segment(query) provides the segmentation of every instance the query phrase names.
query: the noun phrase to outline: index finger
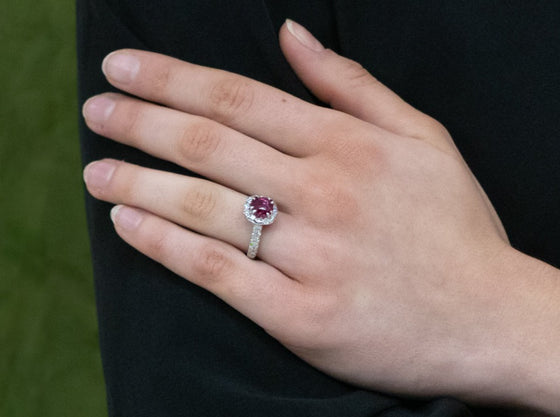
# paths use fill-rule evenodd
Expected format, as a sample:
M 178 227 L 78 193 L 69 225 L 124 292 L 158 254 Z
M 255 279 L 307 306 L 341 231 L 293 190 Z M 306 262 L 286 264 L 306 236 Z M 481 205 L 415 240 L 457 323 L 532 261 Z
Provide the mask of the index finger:
M 200 66 L 163 55 L 144 51 L 126 49 L 113 52 L 106 57 L 103 63 L 103 70 L 109 82 L 120 89 L 150 101 L 157 102 L 182 111 L 212 119 L 268 144 L 281 151 L 296 156 L 308 156 L 317 152 L 319 143 L 332 131 L 336 116 L 350 118 L 342 113 L 311 104 L 278 89 L 243 76 L 217 69 Z

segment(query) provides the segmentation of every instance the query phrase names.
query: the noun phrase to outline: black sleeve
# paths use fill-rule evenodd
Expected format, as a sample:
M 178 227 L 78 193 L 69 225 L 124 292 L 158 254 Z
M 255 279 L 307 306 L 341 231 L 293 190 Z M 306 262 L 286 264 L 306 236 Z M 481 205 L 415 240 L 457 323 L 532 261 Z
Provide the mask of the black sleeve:
M 516 106 L 521 103 L 509 99 L 529 85 L 517 82 L 511 71 L 501 75 L 502 63 L 485 63 L 501 45 L 488 45 L 481 57 L 467 25 L 478 16 L 476 10 L 446 11 L 435 6 L 441 2 L 383 2 L 320 0 L 265 1 L 171 0 L 77 0 L 77 7 L 80 104 L 92 95 L 112 90 L 99 69 L 104 56 L 117 48 L 136 48 L 159 52 L 188 61 L 240 73 L 278 87 L 311 102 L 313 98 L 295 76 L 281 54 L 277 38 L 278 29 L 287 16 L 309 27 L 325 45 L 355 59 L 417 106 L 450 124 L 468 158 L 472 160 L 503 209 L 510 201 L 502 182 L 510 181 L 509 170 L 518 160 L 496 161 L 497 153 L 514 132 L 517 138 L 529 132 L 528 140 L 542 140 L 534 128 L 510 126 L 510 108 L 501 109 L 499 125 L 483 106 Z M 210 294 L 180 278 L 123 243 L 114 231 L 109 218 L 110 205 L 87 196 L 86 203 L 95 277 L 101 347 L 110 417 L 220 416 L 316 416 L 320 417 L 413 416 L 453 417 L 474 415 L 467 407 L 451 398 L 424 402 L 403 400 L 353 387 L 330 378 L 298 359 L 253 323 Z M 95 135 L 80 123 L 83 164 L 99 158 L 109 157 L 159 169 L 195 176 L 182 168 Z M 494 84 L 497 76 L 509 77 L 515 92 Z M 505 209 L 508 226 L 518 221 L 519 212 Z M 498 91 L 489 102 L 483 93 L 489 87 Z M 542 167 L 543 173 L 559 177 L 557 166 L 553 172 Z M 551 119 L 536 128 L 550 129 Z M 515 59 L 516 55 L 504 58 L 504 64 Z M 508 127 L 506 132 L 493 131 Z

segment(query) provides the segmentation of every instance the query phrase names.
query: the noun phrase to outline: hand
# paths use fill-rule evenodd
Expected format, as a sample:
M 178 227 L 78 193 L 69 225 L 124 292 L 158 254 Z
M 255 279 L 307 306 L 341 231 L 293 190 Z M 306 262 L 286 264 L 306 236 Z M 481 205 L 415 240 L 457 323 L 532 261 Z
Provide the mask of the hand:
M 300 26 L 289 22 L 280 32 L 281 49 L 297 74 L 318 98 L 331 105 L 332 109 L 312 105 L 271 87 L 237 75 L 184 62 L 149 52 L 122 50 L 107 56 L 103 68 L 108 80 L 118 88 L 142 99 L 116 94 L 102 94 L 91 99 L 83 106 L 86 123 L 95 132 L 195 171 L 209 179 L 204 180 L 148 169 L 111 159 L 91 163 L 84 172 L 87 188 L 94 197 L 118 204 L 111 214 L 118 234 L 132 246 L 188 280 L 211 291 L 259 325 L 304 360 L 335 377 L 369 388 L 416 395 L 452 395 L 477 402 L 523 402 L 504 379 L 516 372 L 504 357 L 514 357 L 506 329 L 518 321 L 518 294 L 527 288 L 516 281 L 505 284 L 510 271 L 504 267 L 520 257 L 510 246 L 497 215 L 442 125 L 410 106 L 355 63 L 325 49 Z M 252 227 L 241 214 L 245 198 L 253 193 L 271 196 L 279 205 L 277 222 L 264 228 L 258 262 L 244 256 Z M 539 309 L 527 307 L 531 319 L 539 319 Z

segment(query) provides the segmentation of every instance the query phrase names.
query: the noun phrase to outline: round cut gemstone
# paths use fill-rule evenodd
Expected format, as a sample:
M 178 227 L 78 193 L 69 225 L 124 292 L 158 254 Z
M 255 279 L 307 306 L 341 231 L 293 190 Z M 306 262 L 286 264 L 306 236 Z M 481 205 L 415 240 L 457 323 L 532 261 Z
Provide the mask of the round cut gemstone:
M 270 198 L 266 197 L 256 197 L 250 202 L 250 207 L 255 217 L 259 219 L 263 219 L 268 217 L 272 212 L 274 208 L 274 203 Z
M 247 198 L 244 206 L 243 213 L 246 219 L 253 224 L 262 226 L 269 225 L 273 223 L 278 213 L 278 209 L 275 203 L 271 198 L 259 195 L 254 195 Z

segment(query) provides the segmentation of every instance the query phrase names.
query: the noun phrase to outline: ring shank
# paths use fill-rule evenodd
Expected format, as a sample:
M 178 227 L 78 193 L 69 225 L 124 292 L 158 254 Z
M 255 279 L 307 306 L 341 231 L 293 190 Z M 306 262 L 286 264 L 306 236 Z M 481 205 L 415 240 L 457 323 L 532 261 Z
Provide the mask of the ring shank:
M 260 242 L 260 240 L 262 232 L 262 225 L 254 224 L 248 248 L 247 255 L 250 259 L 254 259 L 256 257 L 258 250 Z

